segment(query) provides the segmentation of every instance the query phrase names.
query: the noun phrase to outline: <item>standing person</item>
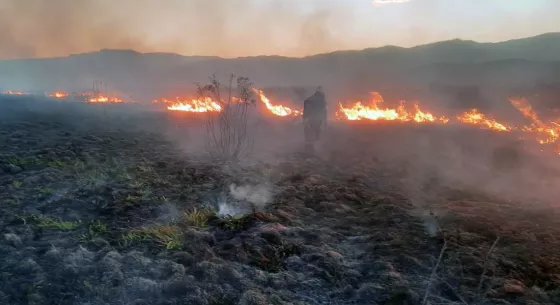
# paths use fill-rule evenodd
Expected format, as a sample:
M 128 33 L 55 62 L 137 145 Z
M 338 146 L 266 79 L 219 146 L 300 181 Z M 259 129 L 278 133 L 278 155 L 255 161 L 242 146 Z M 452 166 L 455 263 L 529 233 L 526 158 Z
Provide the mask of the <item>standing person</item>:
M 307 152 L 314 152 L 315 143 L 320 139 L 321 132 L 327 121 L 327 106 L 325 96 L 321 86 L 319 86 L 314 94 L 304 101 L 303 119 L 304 127 L 305 147 Z

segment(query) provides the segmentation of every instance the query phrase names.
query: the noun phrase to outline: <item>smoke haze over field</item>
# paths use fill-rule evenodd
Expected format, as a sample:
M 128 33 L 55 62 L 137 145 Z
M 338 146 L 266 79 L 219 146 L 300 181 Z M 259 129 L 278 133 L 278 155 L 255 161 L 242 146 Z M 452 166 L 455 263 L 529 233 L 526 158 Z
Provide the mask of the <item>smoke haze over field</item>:
M 387 45 L 410 46 L 454 38 L 471 39 L 479 41 L 499 41 L 559 30 L 560 24 L 554 13 L 560 10 L 560 2 L 551 0 L 505 2 L 500 0 L 484 0 L 484 9 L 479 8 L 482 1 L 440 0 L 384 1 L 381 6 L 370 1 L 312 0 L 305 1 L 287 0 L 244 0 L 232 1 L 210 0 L 167 0 L 162 2 L 150 0 L 95 1 L 81 0 L 0 0 L 0 58 L 17 58 L 63 56 L 106 48 L 131 49 L 147 52 L 172 52 L 187 55 L 214 55 L 226 57 L 261 55 L 277 55 L 300 56 L 343 49 L 357 49 Z

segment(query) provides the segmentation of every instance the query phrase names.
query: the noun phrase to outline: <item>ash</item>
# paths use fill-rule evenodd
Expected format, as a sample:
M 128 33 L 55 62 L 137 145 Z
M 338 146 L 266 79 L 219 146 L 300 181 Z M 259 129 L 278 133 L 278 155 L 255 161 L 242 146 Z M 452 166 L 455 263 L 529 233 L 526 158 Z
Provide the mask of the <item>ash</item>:
M 185 144 L 167 135 L 175 127 L 163 113 L 145 114 L 132 108 L 106 113 L 91 105 L 0 101 L 0 201 L 3 207 L 0 216 L 0 304 L 199 304 L 204 305 L 227 304 L 257 305 L 274 304 L 422 304 L 424 299 L 431 304 L 560 304 L 558 220 L 556 208 L 547 205 L 555 187 L 557 172 L 548 172 L 541 190 L 529 182 L 538 175 L 538 160 L 520 170 L 488 171 L 493 147 L 467 153 L 452 145 L 458 136 L 476 141 L 478 132 L 409 129 L 391 125 L 362 130 L 334 126 L 316 158 L 303 158 L 289 152 L 233 170 L 184 152 Z M 275 128 L 274 138 L 292 137 L 296 130 Z M 505 145 L 510 141 L 500 134 L 492 143 Z M 422 145 L 410 139 L 424 140 Z

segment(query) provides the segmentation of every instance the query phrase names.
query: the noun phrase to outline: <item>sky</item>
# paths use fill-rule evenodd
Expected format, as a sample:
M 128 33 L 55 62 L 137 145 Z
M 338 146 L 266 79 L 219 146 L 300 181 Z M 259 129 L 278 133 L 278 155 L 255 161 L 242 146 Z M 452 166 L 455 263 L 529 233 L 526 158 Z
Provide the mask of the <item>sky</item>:
M 556 15 L 560 10 L 560 0 L 378 0 L 374 2 L 370 0 L 0 0 L 0 55 L 1 59 L 63 56 L 105 49 L 131 49 L 142 52 L 167 52 L 185 55 L 208 55 L 226 57 L 237 57 L 262 55 L 303 56 L 340 50 L 359 49 L 389 45 L 407 47 L 456 38 L 484 42 L 494 42 L 527 37 L 549 32 L 560 32 L 560 19 Z

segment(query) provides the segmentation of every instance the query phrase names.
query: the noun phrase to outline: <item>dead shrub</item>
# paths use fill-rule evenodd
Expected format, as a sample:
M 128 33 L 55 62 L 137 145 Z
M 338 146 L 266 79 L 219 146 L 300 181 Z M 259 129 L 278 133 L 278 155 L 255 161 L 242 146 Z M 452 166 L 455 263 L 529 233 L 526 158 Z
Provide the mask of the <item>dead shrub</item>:
M 251 111 L 255 105 L 255 101 L 253 93 L 251 89 L 252 85 L 248 78 L 244 77 L 239 77 L 232 74 L 229 78 L 228 84 L 224 86 L 214 75 L 210 79 L 210 83 L 204 86 L 198 85 L 198 93 L 200 97 L 206 96 L 210 96 L 221 106 L 221 111 L 214 113 L 208 113 L 206 121 L 207 145 L 208 151 L 213 158 L 225 161 L 234 161 L 250 152 L 254 144 L 254 138 L 249 135 L 248 130 L 248 121 L 250 117 Z

